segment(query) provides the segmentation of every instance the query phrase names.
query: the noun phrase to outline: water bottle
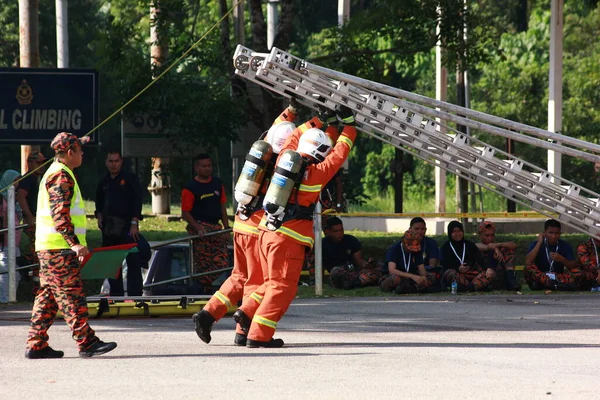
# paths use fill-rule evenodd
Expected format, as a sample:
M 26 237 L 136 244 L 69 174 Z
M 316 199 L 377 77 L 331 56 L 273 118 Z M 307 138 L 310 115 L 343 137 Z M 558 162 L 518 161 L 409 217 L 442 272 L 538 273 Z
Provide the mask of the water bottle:
M 453 281 L 451 285 L 451 294 L 455 295 L 456 294 L 458 293 L 458 286 L 456 281 Z

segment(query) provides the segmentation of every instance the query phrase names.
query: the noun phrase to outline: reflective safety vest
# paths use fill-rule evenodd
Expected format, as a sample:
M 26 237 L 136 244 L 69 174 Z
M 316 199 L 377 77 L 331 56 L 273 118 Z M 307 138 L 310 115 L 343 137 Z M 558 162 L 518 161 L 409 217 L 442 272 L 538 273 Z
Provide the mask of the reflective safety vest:
M 60 249 L 70 249 L 68 243 L 56 229 L 50 212 L 51 208 L 48 192 L 46 188 L 46 182 L 48 178 L 61 170 L 65 171 L 71 176 L 75 183 L 73 197 L 71 201 L 70 214 L 71 220 L 74 226 L 75 233 L 81 245 L 87 246 L 86 237 L 86 218 L 84 204 L 79 186 L 71 169 L 59 162 L 54 161 L 41 179 L 37 205 L 36 230 L 36 236 L 35 247 L 36 251 Z

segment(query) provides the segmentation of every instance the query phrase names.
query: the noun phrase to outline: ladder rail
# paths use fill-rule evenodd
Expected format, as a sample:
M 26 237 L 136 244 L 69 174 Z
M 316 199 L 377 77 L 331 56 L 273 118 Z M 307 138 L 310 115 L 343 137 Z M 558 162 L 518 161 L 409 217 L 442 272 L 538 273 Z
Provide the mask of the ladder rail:
M 248 67 L 244 70 L 236 68 L 236 73 L 270 90 L 287 97 L 294 96 L 303 104 L 314 109 L 321 107 L 336 109 L 343 105 L 349 106 L 356 112 L 357 128 L 369 135 L 477 184 L 487 189 L 533 209 L 551 218 L 556 218 L 579 231 L 600 237 L 600 222 L 599 195 L 493 147 L 480 140 L 470 137 L 434 120 L 435 115 L 422 115 L 413 103 L 384 94 L 304 68 L 307 64 L 292 55 L 274 49 L 265 60 L 254 63 L 255 68 Z M 436 131 L 443 127 L 455 133 L 454 137 Z M 593 199 L 581 195 L 592 195 Z
M 338 80 L 342 77 L 352 77 L 351 81 L 366 82 L 367 86 L 362 87 L 374 86 L 378 88 L 388 88 L 387 92 L 379 92 L 380 96 L 395 100 L 397 105 L 434 118 L 439 118 L 445 121 L 449 121 L 498 136 L 518 141 L 526 144 L 578 158 L 594 163 L 600 162 L 600 156 L 570 147 L 566 147 L 562 144 L 579 145 L 592 151 L 600 151 L 600 145 L 598 145 L 515 122 L 451 104 L 435 100 L 381 84 L 379 84 L 312 64 L 306 63 L 301 60 L 294 65 L 300 65 L 307 70 L 314 70 L 318 76 L 327 76 L 334 80 Z M 236 71 L 236 74 L 240 74 L 258 84 L 285 97 L 292 96 L 287 91 L 277 90 L 267 81 L 263 80 L 260 76 L 249 76 L 246 71 Z M 271 52 L 265 57 L 265 53 L 255 53 L 239 44 L 234 59 L 239 55 L 248 54 L 250 58 L 264 58 L 269 62 L 269 60 L 279 60 L 278 56 L 269 58 Z M 395 91 L 405 94 L 406 98 L 440 108 L 444 105 L 444 109 L 437 110 L 388 94 Z M 467 118 L 466 114 L 486 116 L 494 123 L 505 126 L 505 128 L 495 126 L 473 119 Z M 306 99 L 298 101 L 303 105 L 317 110 L 318 101 L 312 101 Z M 515 129 L 530 133 L 539 132 L 538 136 L 546 138 L 545 140 L 525 135 L 508 129 Z M 452 114 L 448 111 L 465 114 L 465 116 Z M 250 75 L 258 68 L 250 68 Z M 560 142 L 549 142 L 548 140 L 558 141 L 560 137 Z M 284 53 L 277 49 L 273 49 L 280 53 Z
M 317 103 L 323 107 L 335 108 L 339 105 L 347 105 L 346 97 L 355 99 L 358 105 L 370 95 L 368 91 L 357 93 L 360 89 L 352 85 L 348 85 L 349 90 L 336 99 L 334 92 L 329 85 L 322 86 L 322 78 L 316 79 L 310 71 L 304 73 L 292 70 L 272 69 L 269 73 L 280 77 L 279 82 L 284 82 L 288 77 L 286 90 L 278 89 L 279 93 L 289 93 L 295 91 L 294 96 L 300 95 L 294 87 L 304 89 L 304 96 L 312 90 L 318 90 L 312 97 L 318 96 L 323 98 Z M 545 187 L 546 190 L 554 191 L 561 195 L 566 194 L 567 189 L 563 189 L 560 185 L 579 188 L 579 185 L 549 172 L 499 149 L 495 148 L 476 138 L 471 137 L 467 139 L 475 144 L 493 151 L 497 155 L 502 155 L 504 159 L 514 162 L 516 160 L 521 164 L 521 168 L 526 167 L 539 174 L 543 174 L 559 184 Z M 441 127 L 460 135 L 464 134 L 449 126 L 427 118 L 421 118 L 421 122 L 426 121 L 436 128 Z M 393 106 L 388 110 L 400 110 L 404 108 L 396 105 L 396 99 L 376 93 L 379 98 L 388 102 Z M 358 106 L 367 108 L 371 114 L 380 113 L 380 108 L 365 103 Z M 495 164 L 496 168 L 509 169 L 511 165 L 502 160 L 498 160 Z M 399 125 L 407 124 L 417 130 L 424 126 L 416 126 L 405 120 L 398 120 Z M 587 194 L 585 197 L 600 197 L 600 194 L 586 190 Z M 330 89 L 331 96 L 327 98 L 320 94 Z M 312 87 L 305 85 L 301 80 L 311 83 Z M 468 147 L 463 147 L 460 151 L 468 151 Z M 480 157 L 480 154 L 474 153 L 470 156 Z M 417 115 L 416 111 L 405 109 Z M 333 99 L 333 104 L 326 102 Z M 394 118 L 387 115 L 386 118 Z M 355 111 L 360 113 L 355 107 Z M 396 116 L 400 115 L 396 111 Z
M 397 98 L 409 100 L 413 102 L 422 103 L 434 108 L 462 115 L 494 125 L 498 125 L 513 130 L 527 133 L 544 139 L 549 140 L 562 144 L 567 144 L 593 152 L 600 153 L 600 145 L 552 132 L 539 128 L 516 122 L 481 112 L 406 91 L 360 78 L 313 64 L 305 62 L 303 66 L 305 68 L 338 80 L 344 81 Z M 596 156 L 595 160 L 600 160 L 600 156 Z M 561 152 L 558 148 L 553 150 Z

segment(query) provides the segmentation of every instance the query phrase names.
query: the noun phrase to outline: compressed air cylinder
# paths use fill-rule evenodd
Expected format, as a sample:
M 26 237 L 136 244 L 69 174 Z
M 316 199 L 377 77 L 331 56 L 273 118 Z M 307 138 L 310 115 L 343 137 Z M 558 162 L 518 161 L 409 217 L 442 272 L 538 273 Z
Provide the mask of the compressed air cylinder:
M 286 207 L 291 194 L 299 177 L 298 174 L 302 167 L 303 161 L 302 156 L 294 150 L 286 150 L 279 156 L 275 170 L 263 202 L 263 206 L 267 214 L 269 219 L 276 219 L 281 221 Z
M 257 140 L 251 147 L 247 156 L 234 190 L 234 196 L 237 202 L 241 205 L 246 205 L 250 203 L 254 197 L 258 195 L 261 186 L 265 178 L 267 164 L 270 160 L 273 154 L 272 147 L 269 143 L 263 140 Z

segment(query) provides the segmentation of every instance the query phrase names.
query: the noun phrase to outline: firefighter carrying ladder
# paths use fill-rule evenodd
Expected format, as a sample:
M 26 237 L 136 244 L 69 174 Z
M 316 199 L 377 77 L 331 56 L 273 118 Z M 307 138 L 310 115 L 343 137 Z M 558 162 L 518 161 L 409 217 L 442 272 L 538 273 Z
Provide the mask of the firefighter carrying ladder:
M 600 238 L 600 195 L 554 174 L 456 130 L 450 123 L 497 135 L 593 162 L 600 162 L 600 145 L 591 143 L 443 102 L 315 65 L 276 48 L 269 53 L 258 53 L 239 44 L 233 58 L 236 74 L 286 98 L 294 97 L 302 104 L 315 110 L 322 108 L 337 109 L 344 104 L 355 112 L 356 128 L 367 134 L 438 167 L 530 208 L 551 218 L 555 218 L 578 231 Z

